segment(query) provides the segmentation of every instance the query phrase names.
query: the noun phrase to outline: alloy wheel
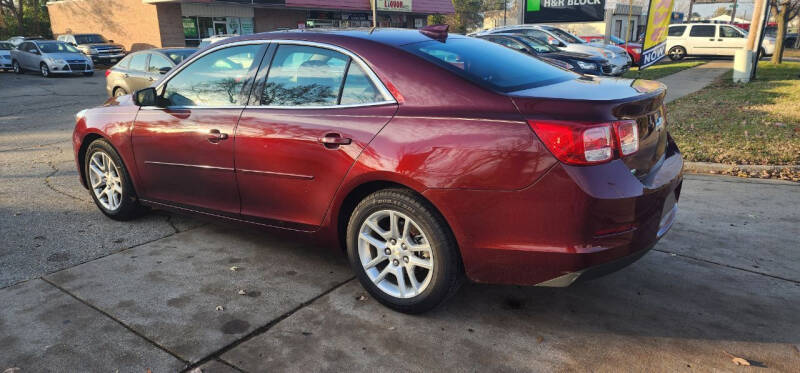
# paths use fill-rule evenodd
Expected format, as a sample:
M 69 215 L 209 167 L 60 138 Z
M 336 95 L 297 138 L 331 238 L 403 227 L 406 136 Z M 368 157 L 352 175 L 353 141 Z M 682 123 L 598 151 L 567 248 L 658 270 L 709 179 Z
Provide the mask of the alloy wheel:
M 406 215 L 397 211 L 389 210 L 381 210 L 371 214 L 360 227 L 358 239 L 358 250 L 360 261 L 369 279 L 383 292 L 393 297 L 400 298 L 411 298 L 420 294 L 428 287 L 433 276 L 434 267 L 433 252 L 429 242 L 419 225 Z
M 678 47 L 674 47 L 669 51 L 670 57 L 674 60 L 678 60 L 683 59 L 684 55 L 683 49 L 682 49 Z
M 16 73 L 20 73 L 21 69 L 19 63 L 15 61 L 14 60 L 13 67 L 13 71 Z
M 122 203 L 123 187 L 122 180 L 119 169 L 109 155 L 101 151 L 96 151 L 91 157 L 89 167 L 89 179 L 92 190 L 99 203 L 105 208 L 110 211 L 114 211 L 118 209 Z
M 40 67 L 41 69 L 41 73 L 43 77 L 48 77 L 49 75 L 49 68 L 44 64 L 43 63 Z

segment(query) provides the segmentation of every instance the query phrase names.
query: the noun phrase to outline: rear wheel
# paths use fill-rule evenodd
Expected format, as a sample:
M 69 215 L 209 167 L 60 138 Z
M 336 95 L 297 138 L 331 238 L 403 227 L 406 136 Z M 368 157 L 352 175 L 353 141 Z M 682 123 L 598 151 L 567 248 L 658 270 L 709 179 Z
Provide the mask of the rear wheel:
M 42 77 L 43 77 L 47 78 L 51 76 L 50 73 L 49 67 L 44 63 L 41 63 L 40 66 L 40 70 Z
M 124 88 L 120 87 L 116 87 L 113 92 L 113 96 L 116 97 L 127 95 L 128 93 Z
M 434 308 L 456 292 L 463 280 L 462 267 L 457 246 L 444 220 L 427 201 L 410 191 L 402 189 L 388 189 L 373 193 L 360 202 L 350 217 L 347 232 L 347 244 L 348 258 L 362 285 L 376 300 L 389 307 L 404 313 L 420 313 Z
M 687 53 L 685 48 L 680 46 L 675 46 L 671 48 L 670 49 L 668 53 L 670 59 L 674 61 L 678 61 L 683 59 L 686 57 Z
M 23 74 L 24 72 L 23 70 L 17 61 L 13 61 L 12 66 L 13 71 L 18 74 Z
M 129 220 L 140 216 L 145 210 L 138 200 L 128 173 L 120 157 L 111 145 L 103 139 L 98 139 L 91 143 L 88 148 L 85 157 L 84 166 L 86 181 L 91 193 L 92 198 L 100 210 L 107 216 L 115 220 Z

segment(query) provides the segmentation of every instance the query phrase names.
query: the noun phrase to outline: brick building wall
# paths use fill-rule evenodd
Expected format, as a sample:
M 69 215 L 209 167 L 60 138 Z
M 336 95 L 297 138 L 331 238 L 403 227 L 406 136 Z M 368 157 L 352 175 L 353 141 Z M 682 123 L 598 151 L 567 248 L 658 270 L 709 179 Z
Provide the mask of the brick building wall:
M 162 4 L 156 5 L 146 4 L 139 0 L 67 0 L 47 3 L 50 18 L 52 31 L 55 36 L 68 33 L 98 33 L 115 42 L 123 45 L 127 50 L 132 51 L 167 46 L 184 46 L 179 4 Z
M 299 22 L 305 25 L 307 12 L 303 10 L 276 9 L 254 8 L 254 33 L 262 32 L 273 31 L 279 28 L 283 28 L 296 29 Z

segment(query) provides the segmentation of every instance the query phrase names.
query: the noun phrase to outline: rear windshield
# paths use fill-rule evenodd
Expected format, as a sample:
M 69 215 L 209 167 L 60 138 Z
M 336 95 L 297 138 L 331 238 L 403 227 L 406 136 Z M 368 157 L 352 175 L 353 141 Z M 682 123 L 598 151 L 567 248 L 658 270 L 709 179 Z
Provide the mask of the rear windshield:
M 567 80 L 574 79 L 577 75 L 558 68 L 531 56 L 491 42 L 475 38 L 451 38 L 443 42 L 433 40 L 403 45 L 402 48 L 477 84 L 496 91 L 509 92 L 541 86 Z
M 170 51 L 165 51 L 164 54 L 168 56 L 176 65 L 180 63 L 185 59 L 193 54 L 193 53 L 197 51 L 193 49 L 192 50 Z
M 82 35 L 74 35 L 77 44 L 81 44 L 102 43 L 107 43 L 107 40 L 102 36 L 98 34 L 86 34 Z

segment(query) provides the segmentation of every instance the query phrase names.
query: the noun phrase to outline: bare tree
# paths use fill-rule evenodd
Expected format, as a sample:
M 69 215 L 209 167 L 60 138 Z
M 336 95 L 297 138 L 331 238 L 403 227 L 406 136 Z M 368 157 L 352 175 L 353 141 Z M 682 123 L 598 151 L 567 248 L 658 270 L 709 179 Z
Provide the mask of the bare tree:
M 775 49 L 770 63 L 777 64 L 782 63 L 784 48 L 784 43 L 786 36 L 786 31 L 788 23 L 796 17 L 797 17 L 800 12 L 800 0 L 771 0 L 773 6 L 777 12 L 776 18 L 777 24 L 777 29 Z
M 0 0 L 0 8 L 3 8 L 4 10 L 8 10 L 9 13 L 17 19 L 17 30 L 19 34 L 23 34 L 23 22 L 24 18 L 23 7 L 24 0 Z

